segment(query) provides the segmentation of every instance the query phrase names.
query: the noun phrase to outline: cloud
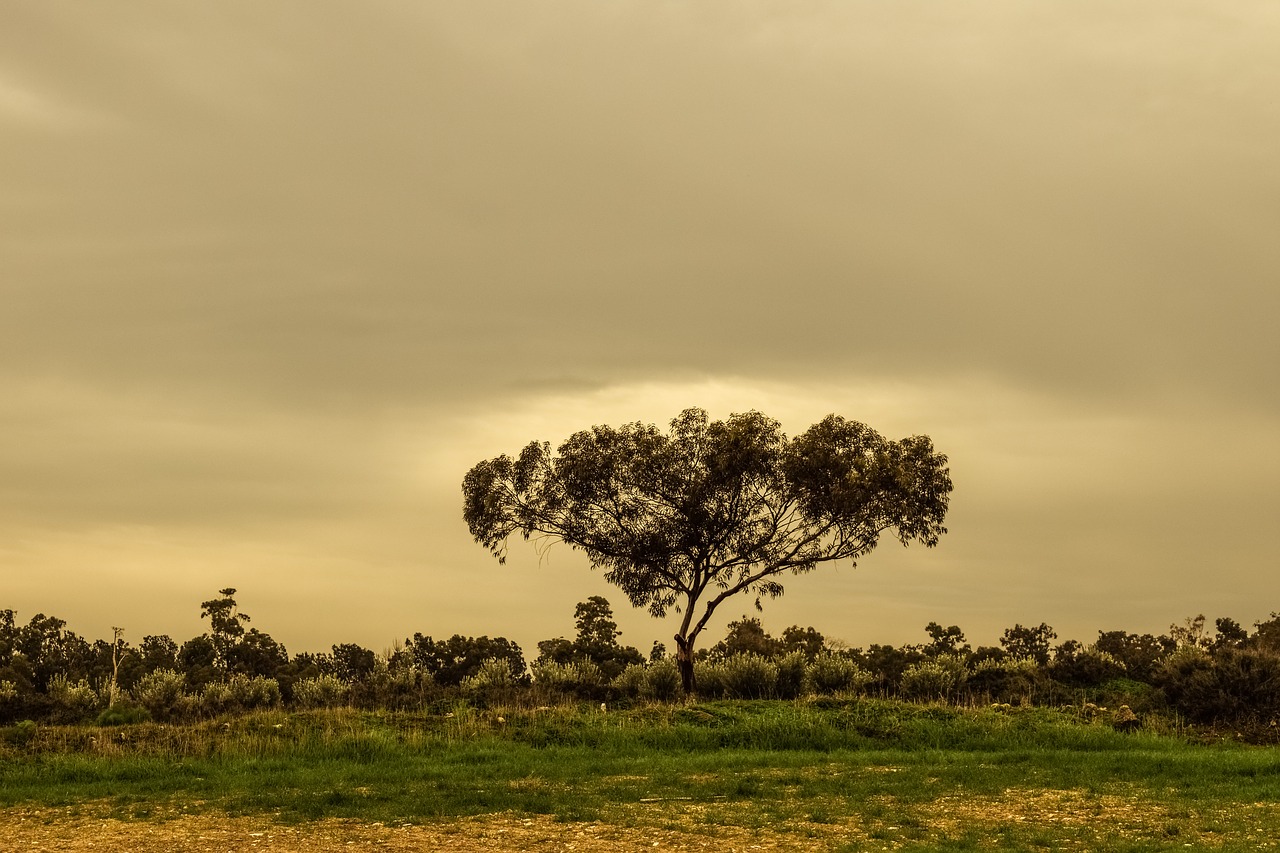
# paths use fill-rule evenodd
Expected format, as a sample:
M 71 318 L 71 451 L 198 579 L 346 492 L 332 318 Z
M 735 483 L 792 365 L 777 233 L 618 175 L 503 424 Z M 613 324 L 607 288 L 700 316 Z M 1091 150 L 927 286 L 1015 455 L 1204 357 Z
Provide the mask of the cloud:
M 712 4 L 318 4 L 25 8 L 1 34 L 0 121 L 19 131 L 0 135 L 0 504 L 25 608 L 58 609 L 47 588 L 90 589 L 75 613 L 86 619 L 116 580 L 140 601 L 167 564 L 215 590 L 241 571 L 279 597 L 376 639 L 389 623 L 498 631 L 487 619 L 538 602 L 606 592 L 571 556 L 499 573 L 459 526 L 457 481 L 474 461 L 601 422 L 664 421 L 686 406 L 767 411 L 794 433 L 833 410 L 895 435 L 925 431 L 951 456 L 957 477 L 952 534 L 936 553 L 881 551 L 860 571 L 794 584 L 777 618 L 863 624 L 865 597 L 949 622 L 948 605 L 995 628 L 1008 617 L 1162 622 L 1210 600 L 1244 608 L 1270 594 L 1276 394 L 1279 217 L 1277 9 L 1271 2 L 1031 5 L 999 1 L 968 7 L 908 3 Z M 541 604 L 521 622 L 529 636 L 561 630 Z M 193 591 L 181 584 L 153 600 L 165 608 Z

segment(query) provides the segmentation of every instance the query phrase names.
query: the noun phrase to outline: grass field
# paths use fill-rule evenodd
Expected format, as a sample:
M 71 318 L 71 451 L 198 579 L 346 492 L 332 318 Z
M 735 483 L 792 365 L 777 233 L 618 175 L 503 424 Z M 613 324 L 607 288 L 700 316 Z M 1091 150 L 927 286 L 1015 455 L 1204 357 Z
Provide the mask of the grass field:
M 191 726 L 45 727 L 20 746 L 0 747 L 0 808 L 54 821 L 86 816 L 155 824 L 183 815 L 228 815 L 296 827 L 332 817 L 388 826 L 449 824 L 475 815 L 666 834 L 670 839 L 767 838 L 783 849 L 1014 850 L 1258 850 L 1280 843 L 1280 750 L 1232 743 L 1191 743 L 1177 734 L 1123 733 L 1050 709 L 972 710 L 861 699 L 802 702 L 724 702 L 602 711 L 598 706 L 481 710 L 462 705 L 432 715 L 355 712 L 269 713 Z

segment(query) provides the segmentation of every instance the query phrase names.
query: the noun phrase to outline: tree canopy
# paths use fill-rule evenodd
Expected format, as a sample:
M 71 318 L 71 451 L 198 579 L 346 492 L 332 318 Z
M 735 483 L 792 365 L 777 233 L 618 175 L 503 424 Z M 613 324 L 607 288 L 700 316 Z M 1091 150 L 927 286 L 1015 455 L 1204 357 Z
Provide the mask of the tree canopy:
M 952 486 L 945 458 L 924 435 L 889 441 L 863 424 L 832 414 L 791 440 L 777 421 L 754 411 L 711 422 L 703 409 L 689 408 L 672 420 L 668 432 L 644 423 L 596 427 L 573 434 L 553 452 L 549 443 L 533 441 L 516 456 L 503 455 L 476 464 L 463 479 L 464 517 L 474 538 L 503 562 L 511 534 L 562 542 L 582 551 L 633 604 L 660 618 L 673 608 L 683 616 L 675 641 L 685 689 L 693 690 L 692 648 L 698 636 L 722 601 L 739 594 L 753 595 L 756 603 L 783 594 L 782 575 L 807 573 L 824 562 L 857 560 L 874 550 L 882 533 L 889 531 L 904 545 L 916 540 L 930 547 L 939 542 Z

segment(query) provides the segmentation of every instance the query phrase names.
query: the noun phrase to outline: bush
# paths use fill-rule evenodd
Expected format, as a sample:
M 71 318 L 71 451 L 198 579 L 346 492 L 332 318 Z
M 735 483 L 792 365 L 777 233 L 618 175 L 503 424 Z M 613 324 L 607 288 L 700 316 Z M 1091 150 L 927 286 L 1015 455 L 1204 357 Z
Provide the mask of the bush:
M 1064 684 L 1077 687 L 1096 687 L 1114 679 L 1122 677 L 1127 673 L 1126 665 L 1109 652 L 1090 648 L 1079 651 L 1072 655 L 1055 659 L 1048 669 L 1050 677 Z
M 234 694 L 229 684 L 225 682 L 212 681 L 204 685 L 199 695 L 198 706 L 201 713 L 208 716 L 216 716 L 238 712 L 242 710 L 236 704 Z
M 151 721 L 151 716 L 147 709 L 139 705 L 129 702 L 119 702 L 100 713 L 95 722 L 99 726 L 132 725 Z
M 725 696 L 727 692 L 727 674 L 723 662 L 714 662 L 706 660 L 694 660 L 694 673 L 696 689 L 699 696 L 709 698 L 720 698 Z
M 478 704 L 493 704 L 509 698 L 518 682 L 507 658 L 485 658 L 474 673 L 464 678 L 461 684 L 462 692 Z
M 662 701 L 671 701 L 679 697 L 683 689 L 681 677 L 676 663 L 673 659 L 664 658 L 652 662 L 645 669 L 645 678 L 643 688 L 643 695 L 647 698 Z
M 393 665 L 379 657 L 372 672 L 362 684 L 353 685 L 350 700 L 364 707 L 395 709 L 401 710 L 425 707 L 435 692 L 436 684 L 430 672 L 407 661 L 400 661 Z
M 805 652 L 797 650 L 779 658 L 776 662 L 777 671 L 775 692 L 777 697 L 781 699 L 795 699 L 805 694 L 807 690 L 806 676 L 807 664 Z
M 154 720 L 168 721 L 183 717 L 190 711 L 193 703 L 192 699 L 184 694 L 185 679 L 183 675 L 171 669 L 160 669 L 143 676 L 132 690 L 133 698 L 148 711 Z
M 58 673 L 50 679 L 46 693 L 51 703 L 50 712 L 51 720 L 56 723 L 72 723 L 81 722 L 91 715 L 99 703 L 99 697 L 84 678 L 73 683 L 65 675 Z
M 1280 719 L 1280 655 L 1261 649 L 1220 649 L 1212 655 L 1190 648 L 1180 649 L 1163 662 L 1155 675 L 1171 705 L 1194 722 L 1207 723 L 1258 724 L 1265 725 Z
M 675 660 L 663 657 L 648 664 L 630 664 L 612 681 L 610 686 L 623 697 L 634 699 L 644 699 L 654 701 L 672 701 L 680 696 L 682 689 L 681 679 Z
M 771 660 L 755 653 L 748 652 L 730 655 L 720 665 L 722 671 L 724 697 L 728 698 L 741 699 L 755 699 L 770 698 L 776 694 L 779 666 Z
M 991 658 L 979 660 L 970 667 L 965 685 L 968 692 L 989 702 L 1020 704 L 1029 704 L 1043 677 L 1039 664 L 1033 657 L 1007 657 L 999 659 Z
M 943 699 L 955 692 L 965 680 L 967 673 L 963 661 L 957 656 L 943 654 L 931 659 L 912 664 L 904 671 L 901 679 L 900 692 L 904 698 L 918 700 L 928 700 Z
M 333 675 L 321 675 L 296 681 L 293 688 L 294 703 L 301 709 L 317 709 L 332 708 L 345 705 L 349 702 L 351 693 L 350 685 Z
M 234 705 L 245 711 L 261 710 L 276 707 L 281 703 L 281 694 L 279 686 L 275 679 L 261 676 L 250 677 L 242 674 L 235 674 L 229 679 L 228 684 Z
M 820 694 L 827 695 L 859 692 L 875 678 L 872 674 L 847 657 L 829 652 L 821 652 L 809 664 L 805 673 L 811 689 Z
M 553 694 L 569 694 L 591 699 L 599 695 L 605 683 L 604 674 L 599 665 L 589 660 L 578 660 L 562 663 L 546 660 L 539 660 L 532 666 L 534 685 Z
M 611 687 L 624 697 L 633 699 L 641 697 L 646 684 L 647 668 L 644 664 L 630 664 L 611 682 Z
M 27 719 L 18 722 L 12 726 L 0 728 L 0 742 L 16 747 L 25 747 L 34 739 L 37 727 L 34 721 Z

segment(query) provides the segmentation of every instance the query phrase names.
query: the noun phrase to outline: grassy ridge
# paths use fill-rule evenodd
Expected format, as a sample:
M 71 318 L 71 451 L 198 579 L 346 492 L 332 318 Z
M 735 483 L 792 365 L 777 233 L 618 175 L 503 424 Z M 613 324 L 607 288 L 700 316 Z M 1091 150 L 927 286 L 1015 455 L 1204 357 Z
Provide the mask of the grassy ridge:
M 1280 836 L 1280 753 L 1268 748 L 1194 745 L 1172 736 L 1124 734 L 1047 709 L 971 710 L 864 699 L 846 702 L 721 702 L 603 712 L 590 706 L 481 712 L 462 705 L 443 715 L 402 715 L 337 711 L 302 714 L 270 713 L 191 727 L 45 728 L 21 749 L 9 748 L 0 767 L 0 806 L 40 805 L 105 809 L 134 819 L 192 810 L 271 814 L 286 821 L 332 816 L 389 822 L 417 822 L 504 811 L 554 815 L 561 819 L 682 826 L 686 822 L 771 827 L 809 837 L 856 838 L 957 849 L 972 845 L 1009 849 L 1085 837 L 1112 849 L 1162 849 L 1152 843 L 1250 849 L 1250 835 Z M 1040 813 L 1080 815 L 1080 820 L 1040 820 Z M 957 824 L 948 817 L 976 807 L 980 811 Z

